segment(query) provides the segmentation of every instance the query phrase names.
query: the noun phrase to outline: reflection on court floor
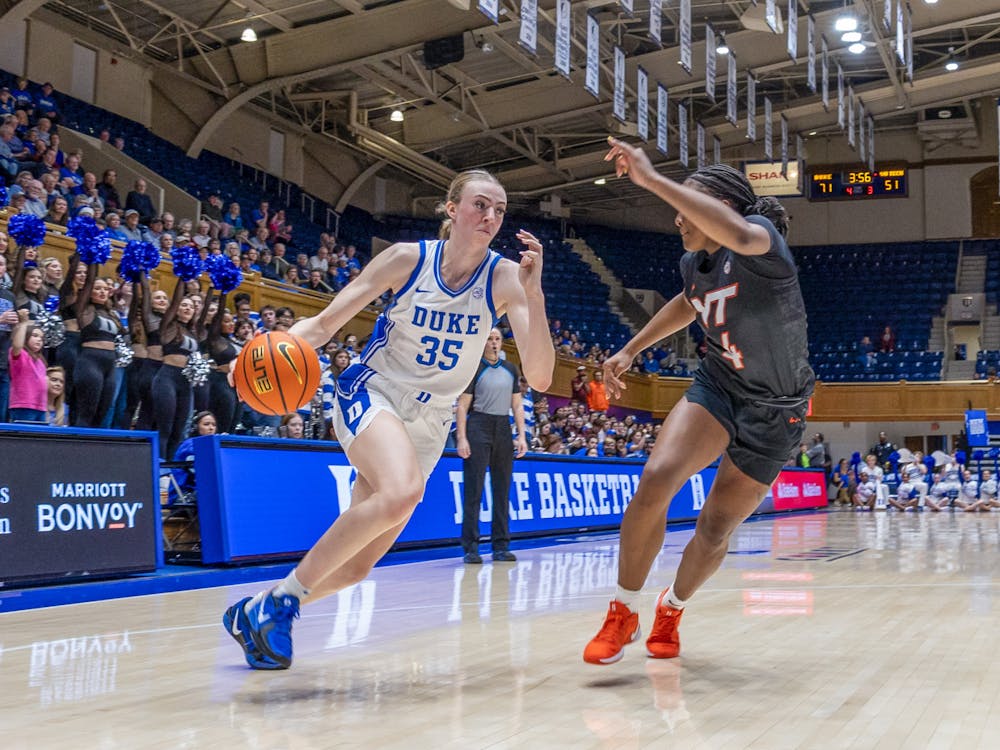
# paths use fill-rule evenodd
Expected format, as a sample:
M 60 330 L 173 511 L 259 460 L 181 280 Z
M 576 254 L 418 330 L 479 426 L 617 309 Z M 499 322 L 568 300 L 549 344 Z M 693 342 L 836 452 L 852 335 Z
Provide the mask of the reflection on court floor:
M 457 558 L 377 568 L 370 579 L 306 609 L 295 627 L 295 664 L 286 673 L 251 672 L 217 621 L 225 605 L 256 586 L 209 589 L 13 613 L 0 616 L 0 687 L 7 747 L 192 748 L 228 745 L 250 748 L 437 748 L 844 747 L 996 747 L 1000 741 L 1000 670 L 993 669 L 1000 514 L 865 514 L 830 512 L 762 519 L 740 528 L 723 568 L 694 599 L 682 625 L 682 656 L 669 662 L 647 659 L 641 642 L 629 647 L 622 662 L 604 669 L 582 663 L 581 649 L 599 625 L 616 580 L 617 535 L 577 537 L 552 546 L 518 550 L 519 563 L 464 566 Z M 643 598 L 642 623 L 649 629 L 656 593 L 669 583 L 691 530 L 670 531 Z

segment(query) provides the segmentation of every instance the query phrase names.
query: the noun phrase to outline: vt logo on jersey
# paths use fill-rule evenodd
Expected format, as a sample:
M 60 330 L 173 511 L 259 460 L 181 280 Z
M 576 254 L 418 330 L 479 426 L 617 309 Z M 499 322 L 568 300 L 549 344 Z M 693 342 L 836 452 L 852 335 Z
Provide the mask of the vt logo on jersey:
M 720 328 L 726 324 L 726 304 L 729 299 L 734 298 L 738 295 L 738 284 L 734 283 L 706 293 L 703 298 L 691 297 L 689 301 L 700 316 L 702 324 L 707 328 L 711 327 Z M 744 368 L 743 355 L 740 349 L 729 341 L 729 331 L 720 331 L 720 343 L 725 351 L 722 356 L 730 361 L 735 370 L 740 370 Z

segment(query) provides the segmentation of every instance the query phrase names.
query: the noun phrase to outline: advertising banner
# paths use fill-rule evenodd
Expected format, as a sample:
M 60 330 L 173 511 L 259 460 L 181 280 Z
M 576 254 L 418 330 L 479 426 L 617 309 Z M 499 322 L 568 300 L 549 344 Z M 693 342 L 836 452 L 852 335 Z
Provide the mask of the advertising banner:
M 155 570 L 160 558 L 160 510 L 158 490 L 154 495 L 154 438 L 153 434 L 87 430 L 79 431 L 20 428 L 0 428 L 0 456 L 4 456 L 0 473 L 0 586 L 11 583 L 39 582 Z
M 195 439 L 195 458 L 204 563 L 209 563 L 296 556 L 307 550 L 350 503 L 350 493 L 356 474 L 336 444 L 301 441 L 208 437 Z M 637 487 L 644 462 L 631 459 L 585 459 L 533 455 L 515 462 L 509 498 L 511 534 L 516 537 L 567 531 L 616 529 Z M 398 542 L 410 546 L 455 542 L 461 536 L 463 476 L 461 459 L 453 454 L 443 457 L 428 481 L 425 493 Z M 690 478 L 670 504 L 667 521 L 693 520 L 700 513 L 717 471 L 711 467 Z M 800 482 L 797 497 L 781 485 L 773 509 L 812 507 L 826 503 L 825 491 L 816 496 Z M 488 478 L 479 511 L 483 530 L 487 532 L 493 503 Z

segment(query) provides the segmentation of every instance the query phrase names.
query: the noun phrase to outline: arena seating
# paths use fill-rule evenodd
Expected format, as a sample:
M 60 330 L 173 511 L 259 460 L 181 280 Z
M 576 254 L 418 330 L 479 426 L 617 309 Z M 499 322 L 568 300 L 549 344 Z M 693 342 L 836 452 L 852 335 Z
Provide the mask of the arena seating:
M 940 312 L 954 286 L 958 252 L 958 242 L 928 242 L 919 243 L 793 247 L 809 321 L 810 357 L 819 378 L 831 382 L 882 381 L 923 381 L 940 379 L 943 353 L 927 351 L 932 318 Z M 678 237 L 600 227 L 584 227 L 579 233 L 627 287 L 651 288 L 670 298 L 681 288 L 678 264 L 683 251 Z M 879 354 L 873 367 L 864 368 L 856 347 L 865 334 L 875 341 L 885 325 L 893 327 L 897 343 L 895 353 Z M 991 253 L 987 276 L 987 291 L 995 297 L 1000 290 L 1000 257 Z

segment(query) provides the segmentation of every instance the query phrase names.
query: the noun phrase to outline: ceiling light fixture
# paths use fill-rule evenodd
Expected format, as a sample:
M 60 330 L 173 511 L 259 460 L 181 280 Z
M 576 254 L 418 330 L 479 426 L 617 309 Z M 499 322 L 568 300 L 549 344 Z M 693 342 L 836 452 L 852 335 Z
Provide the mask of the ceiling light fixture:
M 404 112 L 401 107 L 394 107 L 390 115 L 390 120 L 393 122 L 403 122 L 405 118 Z
M 839 32 L 844 32 L 855 31 L 858 27 L 858 21 L 853 15 L 844 15 L 837 18 L 835 22 L 835 30 Z
M 726 37 L 724 32 L 721 32 L 720 34 L 718 43 L 716 49 L 717 54 L 722 55 L 729 55 L 730 49 L 726 41 Z
M 257 35 L 253 28 L 248 25 L 242 32 L 240 39 L 244 42 L 250 43 L 258 41 Z
M 846 43 L 853 43 L 860 42 L 862 38 L 861 32 L 857 31 L 853 31 L 849 32 L 846 32 L 842 35 L 841 40 Z
M 866 47 L 863 43 L 857 42 L 858 43 L 851 44 L 848 48 L 849 51 L 854 54 L 861 54 L 866 51 Z
M 597 185 L 604 185 L 607 183 L 607 179 L 603 177 L 601 177 L 594 180 L 594 184 Z
M 949 56 L 944 66 L 947 71 L 951 72 L 955 71 L 959 69 L 959 64 L 957 60 L 954 55 L 954 47 L 949 47 Z

